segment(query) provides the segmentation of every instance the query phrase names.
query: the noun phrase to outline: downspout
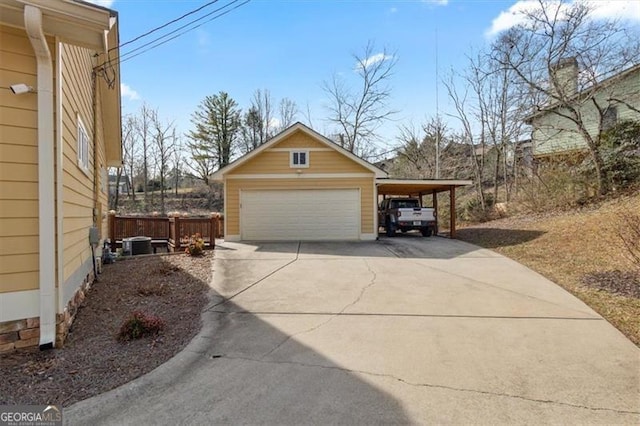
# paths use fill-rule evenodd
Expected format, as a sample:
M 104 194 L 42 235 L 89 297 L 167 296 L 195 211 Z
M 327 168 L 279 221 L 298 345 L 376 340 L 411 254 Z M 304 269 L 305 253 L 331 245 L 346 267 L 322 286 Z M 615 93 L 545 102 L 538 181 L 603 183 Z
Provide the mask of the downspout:
M 63 220 L 64 216 L 63 207 L 63 160 L 64 162 L 62 135 L 63 122 L 62 90 L 62 43 L 58 40 L 56 40 L 56 101 L 55 111 L 56 121 L 56 168 L 56 226 L 57 238 L 56 242 L 57 246 L 56 253 L 58 293 L 57 312 L 63 312 L 64 308 L 64 293 L 63 289 L 64 285 L 64 235 Z
M 47 349 L 54 346 L 56 326 L 55 319 L 56 310 L 55 283 L 55 223 L 54 216 L 55 208 L 54 193 L 55 189 L 54 182 L 55 176 L 54 165 L 53 70 L 51 56 L 42 28 L 42 14 L 40 9 L 29 5 L 25 5 L 24 14 L 25 28 L 37 59 L 38 145 L 38 177 L 39 217 L 39 280 L 40 302 L 40 349 Z

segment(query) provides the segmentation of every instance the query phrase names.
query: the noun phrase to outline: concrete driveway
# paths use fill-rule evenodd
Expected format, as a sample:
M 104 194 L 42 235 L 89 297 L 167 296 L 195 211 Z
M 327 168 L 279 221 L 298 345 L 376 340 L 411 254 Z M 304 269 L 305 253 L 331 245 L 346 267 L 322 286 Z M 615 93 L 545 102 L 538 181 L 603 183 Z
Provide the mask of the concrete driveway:
M 121 388 L 77 404 L 64 412 L 69 424 L 357 424 L 407 423 L 564 424 L 640 424 L 640 350 L 587 306 L 551 282 L 512 260 L 459 241 L 406 236 L 367 243 L 285 243 L 251 244 L 225 243 L 216 248 L 212 301 L 205 314 L 203 331 L 182 353 L 153 372 Z

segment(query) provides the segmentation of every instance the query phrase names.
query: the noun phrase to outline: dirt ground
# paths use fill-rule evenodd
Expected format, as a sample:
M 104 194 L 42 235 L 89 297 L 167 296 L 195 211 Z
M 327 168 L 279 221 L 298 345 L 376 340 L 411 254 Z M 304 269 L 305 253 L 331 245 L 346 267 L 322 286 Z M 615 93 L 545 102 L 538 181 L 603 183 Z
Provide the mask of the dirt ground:
M 107 391 L 130 381 L 152 370 L 175 355 L 197 334 L 201 326 L 201 312 L 207 301 L 213 252 L 207 252 L 204 257 L 190 257 L 184 254 L 144 256 L 121 261 L 105 266 L 103 272 L 92 286 L 79 311 L 63 348 L 44 351 L 36 349 L 18 351 L 0 356 L 0 369 L 2 376 L 0 383 L 0 404 L 53 404 L 65 406 Z M 167 324 L 158 336 L 123 342 L 117 340 L 117 334 L 122 323 L 135 310 L 158 316 Z
M 494 250 L 519 262 L 540 273 L 574 294 L 616 327 L 640 347 L 640 270 L 630 258 L 629 253 L 619 235 L 625 232 L 624 218 L 627 212 L 640 212 L 640 194 L 636 194 L 571 211 L 521 215 L 479 224 L 460 229 L 457 235 L 461 239 Z

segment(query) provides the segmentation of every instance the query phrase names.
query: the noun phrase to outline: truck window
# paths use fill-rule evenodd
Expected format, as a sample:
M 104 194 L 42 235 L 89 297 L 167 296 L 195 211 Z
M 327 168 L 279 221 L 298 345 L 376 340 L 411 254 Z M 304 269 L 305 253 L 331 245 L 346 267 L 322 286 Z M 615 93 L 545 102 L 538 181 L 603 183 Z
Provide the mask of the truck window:
M 419 205 L 418 200 L 414 199 L 407 199 L 405 200 L 401 199 L 391 200 L 391 207 L 394 208 L 419 208 Z

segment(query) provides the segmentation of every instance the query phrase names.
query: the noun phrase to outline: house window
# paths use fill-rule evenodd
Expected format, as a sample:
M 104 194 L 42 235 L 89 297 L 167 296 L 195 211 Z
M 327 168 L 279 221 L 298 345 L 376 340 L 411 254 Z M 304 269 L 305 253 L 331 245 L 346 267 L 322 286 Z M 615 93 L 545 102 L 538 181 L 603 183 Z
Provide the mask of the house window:
M 618 116 L 617 111 L 617 107 L 610 106 L 603 112 L 602 121 L 602 127 L 603 131 L 608 131 L 616 125 Z
M 291 151 L 290 162 L 290 167 L 295 168 L 309 168 L 309 152 L 305 150 L 306 151 Z
M 79 115 L 77 117 L 77 152 L 78 164 L 80 168 L 87 172 L 88 172 L 89 168 L 89 138 L 85 127 Z

